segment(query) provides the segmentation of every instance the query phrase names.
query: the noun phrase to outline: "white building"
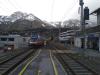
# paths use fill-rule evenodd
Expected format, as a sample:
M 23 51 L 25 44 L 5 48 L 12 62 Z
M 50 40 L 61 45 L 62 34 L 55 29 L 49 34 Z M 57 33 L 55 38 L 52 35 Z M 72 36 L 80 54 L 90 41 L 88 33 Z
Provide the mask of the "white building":
M 30 37 L 25 37 L 18 35 L 0 35 L 0 47 L 2 48 L 6 46 L 4 45 L 12 45 L 14 49 L 16 49 L 26 47 L 28 46 L 28 39 L 29 41 Z
M 76 33 L 76 36 L 74 42 L 75 40 L 75 46 L 80 48 L 91 49 L 96 50 L 100 52 L 100 8 L 98 8 L 98 9 L 92 12 L 91 14 L 96 14 L 97 16 L 97 26 L 86 29 L 85 30 L 85 37 L 81 31 L 80 31 Z
M 74 31 L 76 30 L 68 30 L 68 31 L 60 33 L 59 36 L 59 41 L 64 42 L 66 42 L 68 44 L 72 44 L 74 42 L 74 38 L 75 32 Z

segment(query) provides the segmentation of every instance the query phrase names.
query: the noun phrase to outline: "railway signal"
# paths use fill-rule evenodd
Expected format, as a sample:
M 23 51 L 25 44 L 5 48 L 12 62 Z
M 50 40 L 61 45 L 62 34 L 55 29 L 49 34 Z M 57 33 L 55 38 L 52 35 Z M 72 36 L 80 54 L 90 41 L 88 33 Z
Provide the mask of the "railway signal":
M 84 9 L 84 20 L 89 20 L 89 9 L 90 8 L 86 7 Z

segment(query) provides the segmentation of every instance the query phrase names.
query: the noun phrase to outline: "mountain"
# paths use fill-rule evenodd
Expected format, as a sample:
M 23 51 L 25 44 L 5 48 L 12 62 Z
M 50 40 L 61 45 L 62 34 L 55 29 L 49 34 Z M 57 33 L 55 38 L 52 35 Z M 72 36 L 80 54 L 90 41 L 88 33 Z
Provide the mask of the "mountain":
M 0 16 L 0 22 L 11 21 L 9 22 L 14 22 L 19 19 L 24 19 L 33 21 L 36 20 L 41 20 L 32 14 L 29 14 L 18 11 L 16 12 L 15 12 L 9 16 Z
M 29 14 L 21 12 L 17 11 L 19 12 L 15 12 L 9 16 L 0 16 L 0 31 L 21 31 L 31 29 L 44 27 L 43 25 L 47 25 L 45 27 L 49 27 L 47 26 L 50 25 L 46 23 L 41 20 L 32 14 Z

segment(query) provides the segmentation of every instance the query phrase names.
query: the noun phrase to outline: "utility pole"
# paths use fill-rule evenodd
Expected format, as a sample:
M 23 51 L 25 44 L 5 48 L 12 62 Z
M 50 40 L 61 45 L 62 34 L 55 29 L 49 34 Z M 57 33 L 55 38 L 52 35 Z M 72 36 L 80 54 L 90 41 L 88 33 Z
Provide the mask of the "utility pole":
M 87 19 L 86 15 L 87 17 L 86 12 L 87 8 L 86 7 L 83 11 L 83 7 L 84 3 L 83 0 L 80 0 L 80 3 L 79 3 L 81 7 L 81 24 L 80 22 L 81 26 L 81 31 L 83 35 L 83 38 L 81 42 L 82 42 L 82 49 L 83 47 L 82 54 L 84 57 L 85 53 L 85 49 L 87 48 L 86 44 L 87 46 L 87 42 L 85 29 L 85 20 L 87 20 Z M 85 12 L 85 13 L 84 14 L 84 12 Z
M 85 26 L 84 13 L 83 7 L 84 3 L 83 0 L 79 0 L 79 4 L 81 8 L 81 12 L 80 21 L 81 27 L 81 31 L 83 35 L 82 43 L 82 47 L 85 48 Z
M 61 22 L 59 22 L 59 34 L 61 31 Z
M 59 36 L 61 32 L 61 22 L 58 23 L 59 26 L 58 30 L 59 32 Z
M 80 22 L 81 27 L 81 31 L 83 35 L 83 39 L 81 39 L 81 47 L 84 48 L 85 48 L 85 34 L 84 36 L 85 32 L 84 34 L 85 29 L 84 22 L 84 14 L 83 7 L 84 3 L 83 0 L 79 0 L 79 4 L 81 8 L 81 9 Z M 84 55 L 84 50 L 82 50 L 82 55 Z
M 84 49 L 87 48 L 87 40 L 85 28 L 85 23 L 86 25 L 85 21 L 88 20 L 89 20 L 89 9 L 90 8 L 86 7 L 83 9 L 84 2 L 82 1 L 84 0 L 79 0 L 79 2 L 81 9 L 81 18 L 80 16 L 81 22 L 80 20 L 81 27 L 81 31 L 83 35 L 82 44 Z
M 76 31 L 75 22 L 74 24 L 74 46 L 75 48 L 75 43 Z

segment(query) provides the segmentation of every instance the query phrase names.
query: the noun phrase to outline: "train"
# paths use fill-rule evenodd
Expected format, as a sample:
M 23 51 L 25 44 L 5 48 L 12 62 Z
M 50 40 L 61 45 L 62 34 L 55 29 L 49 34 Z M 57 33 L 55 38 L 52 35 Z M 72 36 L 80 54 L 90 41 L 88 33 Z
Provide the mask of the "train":
M 30 40 L 29 39 L 29 44 L 30 48 L 37 48 L 45 46 L 44 45 L 44 38 L 38 34 L 32 34 Z

